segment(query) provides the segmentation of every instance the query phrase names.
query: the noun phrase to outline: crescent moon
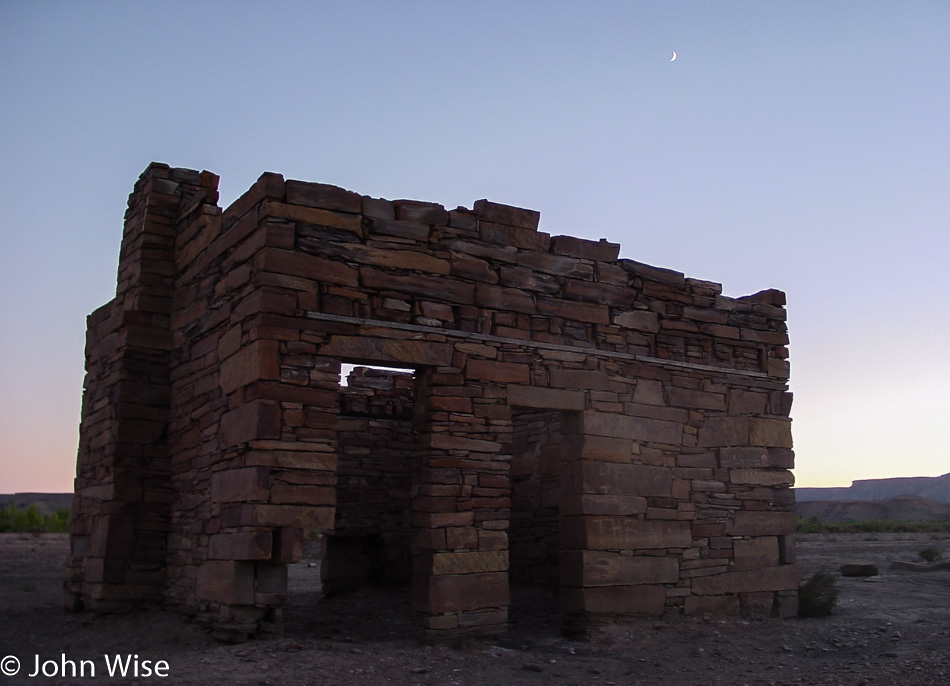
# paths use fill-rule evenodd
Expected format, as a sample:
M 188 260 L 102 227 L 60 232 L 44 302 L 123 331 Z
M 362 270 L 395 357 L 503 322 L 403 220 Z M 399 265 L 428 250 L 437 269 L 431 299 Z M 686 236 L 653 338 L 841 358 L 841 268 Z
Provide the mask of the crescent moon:
M 673 50 L 671 59 L 669 61 L 671 62 L 676 60 L 677 58 L 677 53 L 674 51 Z

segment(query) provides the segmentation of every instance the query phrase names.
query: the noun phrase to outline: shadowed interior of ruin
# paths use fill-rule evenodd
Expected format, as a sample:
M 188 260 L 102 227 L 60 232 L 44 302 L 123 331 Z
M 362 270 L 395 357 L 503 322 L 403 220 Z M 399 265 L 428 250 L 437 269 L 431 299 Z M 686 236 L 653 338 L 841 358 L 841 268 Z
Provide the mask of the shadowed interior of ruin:
M 351 370 L 340 388 L 340 413 L 337 423 L 339 450 L 336 515 L 333 530 L 307 532 L 307 536 L 322 538 L 320 569 L 323 595 L 328 597 L 366 591 L 371 588 L 404 588 L 408 594 L 412 573 L 411 545 L 412 461 L 416 444 L 411 423 L 416 379 L 411 370 L 394 370 L 360 365 Z M 558 615 L 559 565 L 559 504 L 565 490 L 566 452 L 576 448 L 577 417 L 570 413 L 524 410 L 512 415 L 512 441 L 502 452 L 511 467 L 508 476 L 499 476 L 496 483 L 473 489 L 472 495 L 511 500 L 511 517 L 508 531 L 510 588 L 512 596 L 512 611 L 529 609 L 533 619 L 546 614 L 548 619 Z

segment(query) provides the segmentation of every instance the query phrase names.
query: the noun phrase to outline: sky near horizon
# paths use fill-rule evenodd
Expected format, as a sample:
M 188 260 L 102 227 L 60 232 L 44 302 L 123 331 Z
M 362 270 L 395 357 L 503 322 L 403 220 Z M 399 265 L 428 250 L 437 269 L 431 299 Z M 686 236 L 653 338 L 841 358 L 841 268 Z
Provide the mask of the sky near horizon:
M 342 186 L 375 197 L 415 199 L 468 208 L 479 198 L 541 210 L 541 231 L 621 242 L 621 256 L 722 283 L 730 297 L 774 287 L 788 292 L 796 477 L 799 486 L 841 486 L 855 479 L 939 475 L 950 471 L 945 397 L 950 386 L 950 305 L 945 294 L 950 241 L 950 5 L 941 1 L 571 2 L 130 2 L 0 1 L 0 491 L 70 491 L 74 474 L 82 387 L 85 316 L 113 297 L 123 214 L 132 185 L 151 160 L 220 174 L 221 206 L 227 206 L 265 171 Z

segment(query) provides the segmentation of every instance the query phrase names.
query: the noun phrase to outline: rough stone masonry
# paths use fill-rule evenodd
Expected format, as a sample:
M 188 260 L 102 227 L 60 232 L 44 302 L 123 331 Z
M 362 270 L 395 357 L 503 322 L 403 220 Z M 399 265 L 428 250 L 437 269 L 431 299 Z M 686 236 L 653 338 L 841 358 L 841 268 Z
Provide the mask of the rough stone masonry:
M 775 289 L 740 298 L 723 297 L 720 285 L 619 257 L 619 244 L 538 232 L 539 212 L 479 200 L 471 210 L 407 200 L 390 201 L 267 173 L 225 211 L 218 207 L 217 175 L 152 163 L 136 183 L 126 211 L 115 299 L 88 316 L 86 374 L 66 588 L 69 605 L 106 613 L 159 604 L 195 616 L 228 640 L 279 629 L 289 564 L 299 561 L 306 536 L 324 538 L 324 586 L 329 592 L 364 582 L 405 584 L 419 630 L 428 641 L 505 632 L 512 588 L 525 583 L 556 588 L 566 630 L 619 616 L 721 614 L 794 615 L 797 605 L 785 295 Z M 358 369 L 341 385 L 343 363 L 400 368 L 403 374 Z

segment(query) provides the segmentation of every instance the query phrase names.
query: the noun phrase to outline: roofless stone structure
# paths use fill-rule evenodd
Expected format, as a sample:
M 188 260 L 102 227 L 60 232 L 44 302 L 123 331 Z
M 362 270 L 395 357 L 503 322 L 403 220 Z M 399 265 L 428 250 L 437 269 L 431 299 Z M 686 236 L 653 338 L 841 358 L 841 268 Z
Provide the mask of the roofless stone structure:
M 539 232 L 539 213 L 481 200 L 471 210 L 415 201 L 375 199 L 329 185 L 288 180 L 268 172 L 223 212 L 217 205 L 217 175 L 152 163 L 136 183 L 126 211 L 116 297 L 88 317 L 85 388 L 66 589 L 72 606 L 109 612 L 150 604 L 177 608 L 213 625 L 220 637 L 238 639 L 277 627 L 286 595 L 287 565 L 299 560 L 306 535 L 324 537 L 323 580 L 328 592 L 371 581 L 405 584 L 423 637 L 434 640 L 505 632 L 512 589 L 523 583 L 556 587 L 567 629 L 609 616 L 714 613 L 795 614 L 797 604 L 785 296 L 775 289 L 740 298 L 724 297 L 720 285 L 618 257 L 620 245 Z M 341 363 L 390 366 L 405 373 L 358 369 L 341 386 Z

